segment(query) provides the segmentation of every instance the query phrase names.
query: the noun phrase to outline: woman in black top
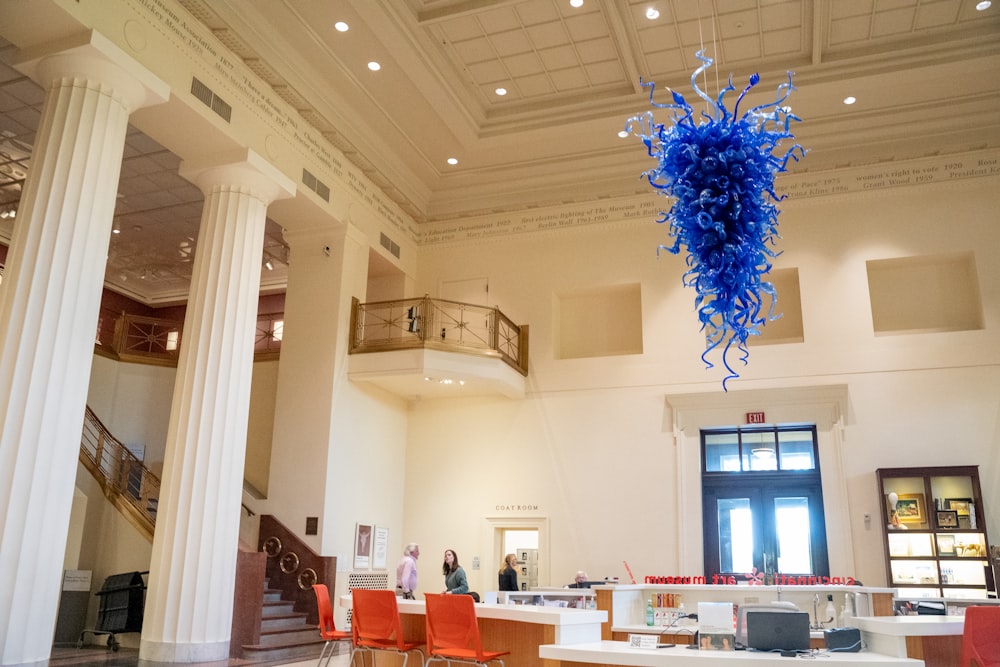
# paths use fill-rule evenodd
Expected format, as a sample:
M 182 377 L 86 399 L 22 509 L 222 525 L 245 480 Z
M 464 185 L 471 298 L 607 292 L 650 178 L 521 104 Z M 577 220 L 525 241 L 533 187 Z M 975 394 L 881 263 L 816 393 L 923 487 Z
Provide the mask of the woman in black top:
M 499 569 L 498 578 L 500 591 L 518 591 L 517 576 L 517 559 L 515 554 L 511 553 L 506 555 L 503 566 Z

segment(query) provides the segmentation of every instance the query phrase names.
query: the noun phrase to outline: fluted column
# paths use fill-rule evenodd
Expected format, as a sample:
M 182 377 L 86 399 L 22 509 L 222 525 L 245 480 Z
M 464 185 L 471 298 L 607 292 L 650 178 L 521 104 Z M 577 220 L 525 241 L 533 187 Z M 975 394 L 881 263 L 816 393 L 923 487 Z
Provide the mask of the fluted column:
M 140 660 L 159 662 L 202 662 L 228 659 L 253 354 L 266 210 L 272 200 L 291 196 L 295 185 L 253 152 L 244 151 L 238 156 L 228 156 L 206 164 L 182 163 L 181 174 L 198 184 L 205 196 L 174 389 L 140 649 Z
M 57 613 L 63 564 L 104 274 L 129 114 L 142 106 L 167 100 L 169 88 L 99 34 L 89 33 L 26 57 L 18 67 L 46 89 L 43 115 L 33 148 L 32 163 L 23 190 L 0 294 L 0 665 L 42 664 L 49 658 Z

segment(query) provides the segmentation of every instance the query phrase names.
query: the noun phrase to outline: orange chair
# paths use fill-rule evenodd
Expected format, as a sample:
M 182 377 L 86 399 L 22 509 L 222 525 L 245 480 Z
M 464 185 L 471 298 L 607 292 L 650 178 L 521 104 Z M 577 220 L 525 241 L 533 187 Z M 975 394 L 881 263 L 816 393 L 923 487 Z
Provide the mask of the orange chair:
M 972 606 L 965 608 L 964 627 L 961 650 L 960 667 L 1000 667 L 1000 607 L 988 606 Z
M 319 630 L 321 636 L 326 642 L 320 655 L 317 667 L 322 667 L 325 658 L 327 665 L 335 653 L 336 642 L 352 641 L 352 632 L 336 630 L 328 588 L 325 584 L 314 584 L 313 588 L 317 601 L 319 616 Z M 351 659 L 348 664 L 353 660 L 353 648 L 351 654 Z M 329 648 L 329 654 L 326 653 Z
M 510 651 L 487 651 L 483 649 L 473 599 L 469 595 L 433 594 L 427 593 L 425 597 L 426 609 L 425 615 L 428 650 L 427 664 L 435 660 L 464 662 L 484 667 L 489 663 L 494 661 L 503 666 L 505 662 L 499 657 L 510 654 Z
M 409 653 L 415 651 L 421 655 L 421 667 L 424 665 L 424 655 L 420 647 L 425 646 L 423 641 L 407 641 L 403 637 L 396 595 L 392 590 L 375 590 L 353 589 L 352 594 L 352 624 L 353 645 L 355 653 L 362 651 L 372 652 L 378 650 L 394 652 L 403 656 L 402 667 L 406 667 Z

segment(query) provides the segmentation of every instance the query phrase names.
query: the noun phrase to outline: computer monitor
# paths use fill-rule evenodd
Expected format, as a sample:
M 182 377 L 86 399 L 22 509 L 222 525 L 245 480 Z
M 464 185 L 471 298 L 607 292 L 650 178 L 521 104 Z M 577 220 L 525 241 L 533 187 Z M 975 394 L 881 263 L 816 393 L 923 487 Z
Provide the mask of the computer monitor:
M 764 611 L 757 610 L 747 613 L 747 650 L 787 653 L 808 652 L 810 648 L 810 627 L 809 614 L 805 612 L 780 612 L 773 610 Z
M 744 604 L 739 606 L 737 617 L 735 640 L 736 646 L 741 648 L 747 646 L 746 615 L 752 611 L 796 612 L 800 611 L 794 603 L 783 601 L 776 601 L 768 603 L 758 603 Z

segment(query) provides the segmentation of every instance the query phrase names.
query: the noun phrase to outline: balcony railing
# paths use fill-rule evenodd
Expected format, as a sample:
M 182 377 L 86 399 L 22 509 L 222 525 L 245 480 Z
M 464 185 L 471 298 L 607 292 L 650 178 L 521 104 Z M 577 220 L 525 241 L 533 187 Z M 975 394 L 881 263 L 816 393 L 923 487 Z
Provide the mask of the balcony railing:
M 417 348 L 426 348 L 498 357 L 526 377 L 528 370 L 528 344 L 527 326 L 518 326 L 498 309 L 453 301 L 425 297 L 420 298 L 375 302 L 362 304 L 357 299 L 353 299 L 350 346 L 350 354 L 390 351 Z

